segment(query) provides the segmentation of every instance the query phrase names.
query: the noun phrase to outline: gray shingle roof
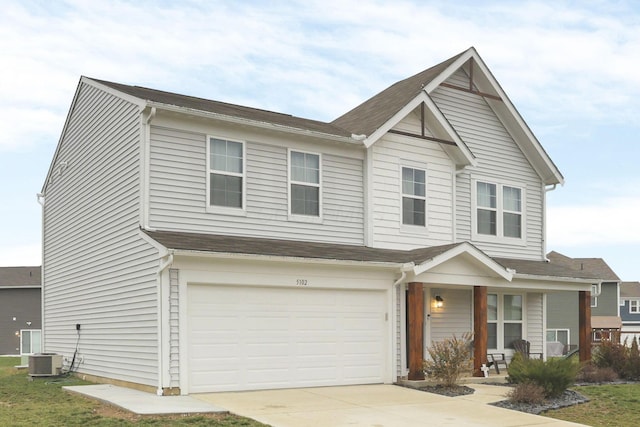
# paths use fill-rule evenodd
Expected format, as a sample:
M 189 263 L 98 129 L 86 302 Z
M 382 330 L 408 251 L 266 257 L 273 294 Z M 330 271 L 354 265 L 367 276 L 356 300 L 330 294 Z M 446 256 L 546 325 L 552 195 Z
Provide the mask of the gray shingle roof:
M 429 83 L 465 52 L 463 52 L 445 61 L 404 80 L 398 82 L 374 96 L 332 122 L 335 125 L 348 130 L 352 133 L 370 135 L 404 107 L 422 91 L 425 86 Z
M 0 288 L 5 287 L 26 287 L 41 286 L 41 266 L 27 266 L 25 267 L 0 267 Z
M 557 252 L 553 251 L 546 255 L 551 263 L 568 267 L 578 272 L 577 274 L 588 274 L 590 277 L 606 281 L 619 281 L 621 280 L 602 258 L 571 258 Z
M 387 263 L 406 263 L 410 262 L 421 263 L 447 251 L 458 244 L 452 244 L 427 248 L 422 248 L 409 251 L 374 248 L 363 246 L 287 240 L 267 239 L 247 237 L 163 231 L 145 231 L 146 234 L 166 247 L 171 249 L 209 252 L 304 258 L 334 260 Z
M 157 103 L 214 113 L 230 117 L 239 118 L 259 122 L 279 125 L 302 130 L 316 132 L 343 137 L 350 137 L 352 133 L 333 124 L 260 109 L 232 104 L 190 96 L 173 93 L 137 86 L 133 86 L 90 78 L 91 80 L 140 99 Z
M 623 298 L 640 298 L 640 282 L 634 281 L 636 282 L 632 282 L 626 281 L 628 282 L 622 282 L 620 286 L 620 296 Z
M 417 265 L 432 259 L 462 244 L 457 243 L 411 250 L 397 250 L 374 248 L 364 246 L 272 239 L 164 231 L 152 231 L 144 230 L 146 234 L 169 249 L 204 252 L 242 254 L 317 259 L 402 264 L 412 262 Z M 578 272 L 560 265 L 556 265 L 543 261 L 532 261 L 503 258 L 494 258 L 494 260 L 504 267 L 516 270 L 517 273 L 548 277 L 573 278 L 593 278 L 587 274 Z

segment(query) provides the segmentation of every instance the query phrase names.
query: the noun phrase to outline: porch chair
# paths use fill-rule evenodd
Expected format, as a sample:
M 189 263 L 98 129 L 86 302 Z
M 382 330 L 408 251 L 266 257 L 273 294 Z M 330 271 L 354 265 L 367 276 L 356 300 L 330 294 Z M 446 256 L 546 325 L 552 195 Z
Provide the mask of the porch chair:
M 513 347 L 516 352 L 521 354 L 526 359 L 530 359 L 532 355 L 538 356 L 536 358 L 543 359 L 543 353 L 530 353 L 530 342 L 523 339 L 519 339 L 512 342 Z
M 505 369 L 508 369 L 508 365 L 507 361 L 505 357 L 505 353 L 491 353 L 487 355 L 490 361 L 489 366 L 493 366 L 495 368 L 496 374 L 500 375 L 500 371 L 499 366 L 501 363 Z

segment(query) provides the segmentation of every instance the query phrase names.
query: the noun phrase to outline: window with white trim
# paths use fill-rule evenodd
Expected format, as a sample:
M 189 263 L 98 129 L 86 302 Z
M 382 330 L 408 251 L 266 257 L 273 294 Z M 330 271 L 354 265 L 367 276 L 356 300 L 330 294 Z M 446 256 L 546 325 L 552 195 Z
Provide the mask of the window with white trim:
M 289 151 L 290 172 L 289 177 L 290 201 L 290 214 L 311 217 L 320 217 L 321 211 L 321 159 L 319 154 L 294 151 Z
M 219 207 L 244 209 L 244 183 L 245 179 L 244 154 L 244 144 L 240 142 L 211 137 L 210 136 L 208 146 L 208 168 L 209 172 L 208 189 L 208 205 Z
M 483 236 L 499 238 L 523 239 L 524 235 L 524 190 L 519 187 L 483 181 L 476 181 L 475 190 L 475 231 L 478 236 Z
M 566 346 L 570 344 L 570 329 L 547 329 L 546 336 L 546 342 L 560 342 Z
M 426 225 L 426 175 L 425 170 L 417 169 L 406 167 L 402 167 L 402 224 L 424 226 Z
M 598 289 L 598 285 L 591 285 L 591 289 L 590 306 L 593 307 L 597 307 L 598 305 L 598 296 L 599 294 Z
M 20 331 L 20 351 L 21 355 L 40 353 L 42 352 L 42 345 L 41 330 L 37 329 L 30 330 L 26 329 Z
M 633 313 L 636 314 L 640 313 L 640 300 L 634 299 L 636 300 L 629 300 L 629 313 Z
M 522 339 L 523 323 L 524 316 L 523 295 L 501 294 L 487 294 L 487 347 L 490 349 L 502 349 L 513 348 L 513 341 Z

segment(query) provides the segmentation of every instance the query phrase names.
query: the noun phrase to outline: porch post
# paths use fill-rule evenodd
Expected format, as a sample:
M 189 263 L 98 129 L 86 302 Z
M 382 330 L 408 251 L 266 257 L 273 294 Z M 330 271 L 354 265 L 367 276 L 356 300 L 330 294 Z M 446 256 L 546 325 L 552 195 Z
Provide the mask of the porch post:
M 485 376 L 482 370 L 481 371 L 482 364 L 487 362 L 486 358 L 487 352 L 487 287 L 483 286 L 474 286 L 474 350 L 474 356 L 473 360 L 474 368 L 474 376 L 479 377 Z
M 579 291 L 579 358 L 580 362 L 587 362 L 591 361 L 591 340 L 592 336 L 591 319 L 591 291 Z
M 416 282 L 410 282 L 408 286 L 407 311 L 408 317 L 408 331 L 407 335 L 408 345 L 408 366 L 409 370 L 408 377 L 409 380 L 422 380 L 425 378 L 423 369 L 424 353 L 424 307 L 423 284 Z

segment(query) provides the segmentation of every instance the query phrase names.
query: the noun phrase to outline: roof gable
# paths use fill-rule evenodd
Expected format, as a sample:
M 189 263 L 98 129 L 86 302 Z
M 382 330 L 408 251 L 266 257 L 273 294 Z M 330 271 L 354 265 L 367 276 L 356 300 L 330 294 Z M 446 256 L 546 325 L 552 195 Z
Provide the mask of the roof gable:
M 536 172 L 547 185 L 564 183 L 564 178 L 509 99 L 475 49 L 471 48 L 435 66 L 394 84 L 335 120 L 331 122 L 356 134 L 362 134 L 370 146 L 402 118 L 405 109 L 423 93 L 429 95 L 441 85 L 458 70 L 462 68 L 470 77 L 470 84 L 468 88 L 455 88 L 469 91 L 484 97 L 490 107 L 517 144 Z M 454 129 L 449 125 L 449 134 L 460 150 L 465 150 L 463 140 L 458 141 Z M 436 106 L 425 103 L 434 116 L 442 116 Z

